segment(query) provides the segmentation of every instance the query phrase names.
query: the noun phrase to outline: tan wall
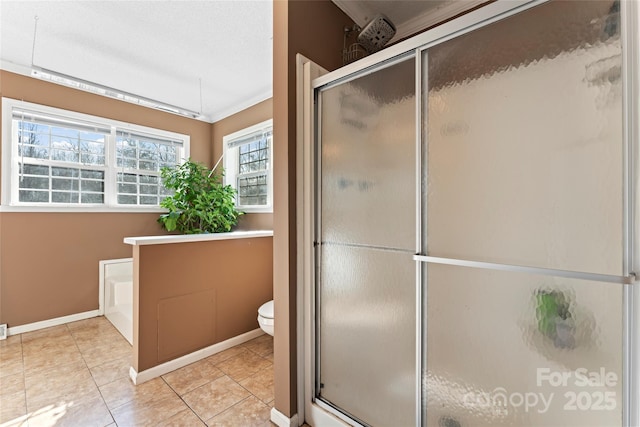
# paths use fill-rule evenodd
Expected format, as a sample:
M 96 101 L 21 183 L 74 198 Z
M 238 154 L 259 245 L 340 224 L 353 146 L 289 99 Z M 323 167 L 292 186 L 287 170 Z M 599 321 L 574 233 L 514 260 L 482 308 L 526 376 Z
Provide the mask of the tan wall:
M 212 157 L 211 162 L 214 166 L 223 154 L 223 138 L 227 135 L 272 118 L 273 116 L 272 99 L 268 99 L 233 115 L 212 124 Z M 237 229 L 242 230 L 271 230 L 273 226 L 273 214 L 269 213 L 254 213 L 243 215 L 240 219 Z
M 134 353 L 133 368 L 140 372 L 167 361 L 258 328 L 257 311 L 262 304 L 272 299 L 273 245 L 271 237 L 138 246 L 134 252 Z
M 278 0 L 274 2 L 273 112 L 274 116 L 274 272 L 275 328 L 274 352 L 275 392 L 275 408 L 289 418 L 297 412 L 296 313 L 296 167 L 296 54 L 300 53 L 330 71 L 342 66 L 343 31 L 345 26 L 350 26 L 354 23 L 329 0 L 286 1 Z
M 0 213 L 0 227 L 3 231 L 0 237 L 0 322 L 12 327 L 62 316 L 98 309 L 98 260 L 131 256 L 131 248 L 121 242 L 124 236 L 154 235 L 163 233 L 156 221 L 158 214 L 140 213 L 5 213 Z M 4 71 L 0 71 L 0 95 L 31 102 L 190 135 L 191 139 L 191 158 L 208 164 L 211 157 L 211 125 L 206 123 L 146 108 Z
M 0 70 L 0 93 L 1 97 L 7 97 L 111 119 L 190 135 L 191 139 L 191 157 L 197 160 L 208 164 L 211 157 L 211 124 L 203 122 L 105 97 L 5 71 Z
M 7 323 L 11 327 L 98 309 L 98 262 L 102 259 L 126 258 L 132 256 L 131 246 L 123 244 L 123 238 L 129 236 L 160 234 L 161 230 L 156 222 L 157 214 L 93 213 L 1 213 L 0 218 L 2 233 L 0 237 L 2 309 L 2 323 Z

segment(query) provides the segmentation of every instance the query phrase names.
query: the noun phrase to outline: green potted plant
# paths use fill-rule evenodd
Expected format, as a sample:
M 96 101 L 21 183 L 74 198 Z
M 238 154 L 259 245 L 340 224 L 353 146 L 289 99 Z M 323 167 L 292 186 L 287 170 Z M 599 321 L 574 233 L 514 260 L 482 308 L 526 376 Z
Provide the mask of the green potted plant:
M 237 224 L 239 217 L 243 213 L 237 210 L 234 201 L 236 190 L 229 185 L 222 185 L 222 173 L 214 172 L 215 168 L 211 171 L 203 165 L 190 159 L 175 167 L 164 167 L 161 171 L 161 177 L 166 188 L 174 191 L 172 195 L 167 197 L 161 201 L 160 206 L 167 209 L 168 213 L 160 215 L 158 222 L 169 232 L 176 231 L 186 234 L 229 232 Z

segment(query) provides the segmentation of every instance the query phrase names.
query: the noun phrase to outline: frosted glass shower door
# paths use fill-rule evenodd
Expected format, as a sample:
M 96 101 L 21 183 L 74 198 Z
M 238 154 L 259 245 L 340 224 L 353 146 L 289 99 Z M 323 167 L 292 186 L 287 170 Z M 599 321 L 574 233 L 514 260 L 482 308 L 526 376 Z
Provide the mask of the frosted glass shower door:
M 623 275 L 623 146 L 621 56 L 619 5 L 616 1 L 552 1 L 433 47 L 425 54 L 423 107 L 428 159 L 424 169 L 428 179 L 427 240 L 430 254 L 479 261 L 615 275 Z
M 417 377 L 416 360 L 416 265 L 412 257 L 416 250 L 415 91 L 415 59 L 409 59 L 320 92 L 320 133 L 318 179 L 319 226 L 317 248 L 318 275 L 316 279 L 317 331 L 316 398 L 365 425 L 398 427 L 415 426 Z
M 624 159 L 620 4 L 615 1 L 550 1 L 433 47 L 423 54 L 422 99 L 425 148 L 424 175 L 424 284 L 427 296 L 424 346 L 427 426 L 622 426 L 623 402 L 623 290 L 625 275 Z

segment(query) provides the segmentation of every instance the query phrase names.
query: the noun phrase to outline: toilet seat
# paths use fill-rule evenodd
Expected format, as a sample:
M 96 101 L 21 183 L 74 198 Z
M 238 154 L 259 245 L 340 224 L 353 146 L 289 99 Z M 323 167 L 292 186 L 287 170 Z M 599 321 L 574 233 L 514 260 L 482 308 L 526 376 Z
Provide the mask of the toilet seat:
M 273 336 L 274 332 L 274 306 L 273 300 L 263 304 L 258 311 L 258 317 L 257 319 L 260 326 L 266 333 Z
M 273 320 L 274 316 L 274 301 L 272 300 L 270 301 L 265 303 L 259 308 L 258 312 L 259 316 L 263 317 L 264 318 Z

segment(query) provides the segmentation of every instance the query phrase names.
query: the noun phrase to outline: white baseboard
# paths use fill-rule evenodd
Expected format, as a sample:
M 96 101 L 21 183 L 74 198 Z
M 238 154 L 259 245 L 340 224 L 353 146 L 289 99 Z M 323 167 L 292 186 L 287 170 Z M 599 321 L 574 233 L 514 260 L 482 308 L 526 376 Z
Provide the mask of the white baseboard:
M 99 316 L 100 312 L 99 309 L 56 318 L 32 323 L 8 328 L 8 336 L 24 333 L 55 326 Z
M 279 427 L 299 427 L 298 420 L 298 415 L 294 413 L 293 417 L 289 418 L 283 414 L 274 407 L 271 410 L 271 415 L 270 420 Z
M 134 384 L 138 385 L 185 366 L 215 354 L 263 335 L 265 333 L 259 328 L 199 350 L 140 372 L 136 372 L 134 368 L 130 367 L 129 373 L 130 377 Z

